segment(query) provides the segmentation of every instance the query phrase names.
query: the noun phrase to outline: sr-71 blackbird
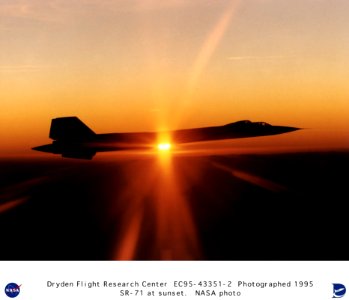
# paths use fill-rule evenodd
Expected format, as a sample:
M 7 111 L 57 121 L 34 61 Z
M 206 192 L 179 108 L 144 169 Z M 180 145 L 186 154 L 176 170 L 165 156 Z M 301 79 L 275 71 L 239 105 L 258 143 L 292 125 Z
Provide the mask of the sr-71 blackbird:
M 141 149 L 149 149 L 160 143 L 160 137 L 165 136 L 169 138 L 166 143 L 178 144 L 218 140 L 254 137 L 280 134 L 294 131 L 300 128 L 281 126 L 274 126 L 264 122 L 253 122 L 245 120 L 220 126 L 175 130 L 166 132 L 135 132 L 119 133 L 97 134 L 76 117 L 61 117 L 52 119 L 49 136 L 54 141 L 50 144 L 44 145 L 32 148 L 34 150 L 56 154 L 60 154 L 63 157 L 83 159 L 92 159 L 94 155 L 98 152 Z

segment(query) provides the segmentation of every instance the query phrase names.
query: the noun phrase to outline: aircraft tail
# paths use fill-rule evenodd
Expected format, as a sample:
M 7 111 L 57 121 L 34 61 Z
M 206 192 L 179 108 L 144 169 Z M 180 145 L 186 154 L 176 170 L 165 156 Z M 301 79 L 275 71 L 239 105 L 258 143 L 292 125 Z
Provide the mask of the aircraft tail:
M 58 118 L 52 119 L 50 130 L 49 137 L 54 140 L 71 140 L 75 141 L 88 140 L 92 138 L 96 135 L 93 131 L 78 118 L 76 117 L 62 117 Z

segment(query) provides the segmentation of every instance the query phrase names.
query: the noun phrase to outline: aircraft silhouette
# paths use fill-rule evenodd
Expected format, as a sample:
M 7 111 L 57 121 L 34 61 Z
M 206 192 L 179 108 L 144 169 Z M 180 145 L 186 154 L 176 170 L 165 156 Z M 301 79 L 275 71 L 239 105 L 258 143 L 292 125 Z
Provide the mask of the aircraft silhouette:
M 64 157 L 83 159 L 92 159 L 94 155 L 99 152 L 140 149 L 150 149 L 160 142 L 159 137 L 163 133 L 155 132 L 136 132 L 96 134 L 78 118 L 74 117 L 63 117 L 52 119 L 49 136 L 54 141 L 50 144 L 39 146 L 32 148 L 34 150 L 56 154 L 60 154 Z M 164 133 L 171 138 L 169 142 L 176 144 L 228 139 L 242 138 L 264 136 L 280 134 L 294 131 L 300 128 L 281 126 L 273 126 L 264 122 L 253 122 L 246 120 L 236 122 L 220 126 L 175 130 Z

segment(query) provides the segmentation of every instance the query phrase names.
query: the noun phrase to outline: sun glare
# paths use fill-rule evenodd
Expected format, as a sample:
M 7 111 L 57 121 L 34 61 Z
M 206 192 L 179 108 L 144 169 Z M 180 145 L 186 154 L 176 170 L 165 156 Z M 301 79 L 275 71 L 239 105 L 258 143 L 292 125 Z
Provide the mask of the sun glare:
M 171 148 L 171 144 L 169 143 L 161 143 L 157 145 L 158 150 L 161 151 L 169 151 Z

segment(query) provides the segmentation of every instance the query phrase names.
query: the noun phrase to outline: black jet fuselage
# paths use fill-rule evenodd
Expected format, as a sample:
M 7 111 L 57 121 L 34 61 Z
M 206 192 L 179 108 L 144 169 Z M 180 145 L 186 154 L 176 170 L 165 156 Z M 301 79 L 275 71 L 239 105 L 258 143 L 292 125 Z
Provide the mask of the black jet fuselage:
M 35 147 L 32 149 L 39 151 L 60 154 L 65 157 L 88 159 L 92 159 L 96 152 L 114 151 L 136 149 L 147 149 L 155 147 L 156 144 L 164 142 L 175 144 L 231 139 L 254 137 L 273 135 L 291 132 L 299 129 L 299 128 L 283 126 L 273 126 L 264 122 L 252 122 L 245 120 L 221 126 L 217 126 L 187 129 L 176 130 L 165 132 L 136 132 L 96 134 L 88 127 L 76 117 L 63 117 L 52 120 L 49 137 L 54 140 L 51 144 Z

